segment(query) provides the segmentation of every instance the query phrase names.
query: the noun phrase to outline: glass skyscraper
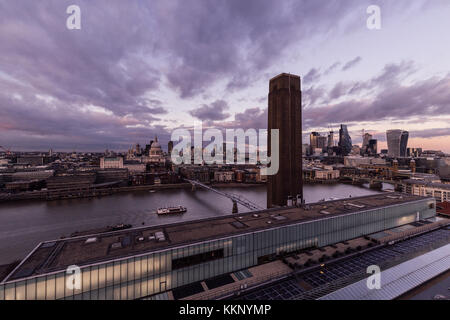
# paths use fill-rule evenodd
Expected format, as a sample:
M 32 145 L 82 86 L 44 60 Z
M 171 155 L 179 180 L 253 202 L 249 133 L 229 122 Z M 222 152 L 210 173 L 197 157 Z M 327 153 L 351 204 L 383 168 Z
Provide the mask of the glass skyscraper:
M 347 125 L 341 125 L 339 132 L 339 145 L 341 152 L 342 155 L 348 155 L 352 150 L 352 141 L 350 136 L 348 132 Z
M 396 129 L 394 130 L 388 130 L 386 134 L 387 138 L 388 150 L 388 155 L 391 157 L 406 157 L 407 155 L 407 145 L 409 136 L 409 132 L 402 130 Z

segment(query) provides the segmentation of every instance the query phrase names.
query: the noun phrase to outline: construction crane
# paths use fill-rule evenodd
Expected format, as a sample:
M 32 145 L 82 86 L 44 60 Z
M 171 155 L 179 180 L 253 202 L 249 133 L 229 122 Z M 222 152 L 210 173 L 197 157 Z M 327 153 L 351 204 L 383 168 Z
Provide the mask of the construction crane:
M 7 155 L 11 155 L 11 153 L 10 148 L 5 148 L 7 147 L 0 146 L 0 149 L 3 150 L 4 150 L 4 151 Z

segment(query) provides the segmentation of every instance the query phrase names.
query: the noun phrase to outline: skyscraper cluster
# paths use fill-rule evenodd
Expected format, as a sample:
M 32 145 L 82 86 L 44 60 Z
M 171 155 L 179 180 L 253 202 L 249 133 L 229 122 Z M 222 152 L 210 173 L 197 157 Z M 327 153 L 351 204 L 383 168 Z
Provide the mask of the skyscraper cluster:
M 377 140 L 373 138 L 372 134 L 368 133 L 364 133 L 363 136 L 363 141 L 361 149 L 361 155 L 364 156 L 364 155 L 373 156 L 377 154 L 378 152 L 378 144 Z

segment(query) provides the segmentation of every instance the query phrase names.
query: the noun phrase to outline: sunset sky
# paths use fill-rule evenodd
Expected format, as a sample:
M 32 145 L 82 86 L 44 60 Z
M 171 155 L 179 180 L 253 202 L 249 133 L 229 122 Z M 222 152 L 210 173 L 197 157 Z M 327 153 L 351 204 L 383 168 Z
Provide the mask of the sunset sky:
M 409 146 L 450 151 L 450 0 L 399 0 L 393 1 L 333 0 L 191 0 L 187 1 L 163 0 L 114 0 L 64 1 L 0 0 L 0 145 L 17 150 L 102 151 L 106 149 L 125 150 L 137 142 L 145 144 L 157 134 L 164 147 L 173 129 L 192 126 L 194 122 L 202 119 L 204 126 L 223 128 L 266 128 L 268 83 L 273 76 L 283 72 L 296 74 L 302 77 L 303 105 L 303 130 L 305 137 L 311 131 L 326 132 L 330 126 L 337 131 L 340 123 L 347 124 L 354 143 L 361 143 L 361 129 L 373 133 L 381 148 L 385 147 L 385 132 L 389 129 L 404 129 L 410 131 Z M 81 8 L 81 30 L 66 29 L 66 8 L 73 3 Z M 369 30 L 366 26 L 368 5 L 379 5 L 381 9 L 381 30 Z

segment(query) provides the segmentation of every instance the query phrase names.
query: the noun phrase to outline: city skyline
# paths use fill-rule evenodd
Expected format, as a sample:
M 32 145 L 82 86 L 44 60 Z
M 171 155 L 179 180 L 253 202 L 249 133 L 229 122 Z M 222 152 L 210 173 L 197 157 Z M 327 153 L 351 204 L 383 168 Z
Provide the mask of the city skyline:
M 103 2 L 78 1 L 82 15 L 82 30 L 68 30 L 65 25 L 67 7 L 71 1 L 51 1 L 44 4 L 18 2 L 0 5 L 0 40 L 5 44 L 0 59 L 0 144 L 15 151 L 43 151 L 51 148 L 60 151 L 102 151 L 106 149 L 124 151 L 137 142 L 142 144 L 157 135 L 165 148 L 173 129 L 201 120 L 209 126 L 220 128 L 267 128 L 267 80 L 280 73 L 287 72 L 300 75 L 302 80 L 303 106 L 303 141 L 307 142 L 310 131 L 326 132 L 331 124 L 336 133 L 340 124 L 346 124 L 355 144 L 362 144 L 361 129 L 369 129 L 381 150 L 386 148 L 386 130 L 400 128 L 410 132 L 408 146 L 450 152 L 450 72 L 450 63 L 442 52 L 449 52 L 450 45 L 437 36 L 450 25 L 447 18 L 450 8 L 448 1 L 416 1 L 413 6 L 409 1 L 374 1 L 381 8 L 382 26 L 380 30 L 368 30 L 366 25 L 368 1 L 285 1 L 278 5 L 270 1 L 228 1 L 219 6 L 200 1 L 188 6 L 180 2 L 167 3 L 156 1 L 149 4 L 138 1 L 128 2 L 126 15 L 119 2 L 109 7 Z

